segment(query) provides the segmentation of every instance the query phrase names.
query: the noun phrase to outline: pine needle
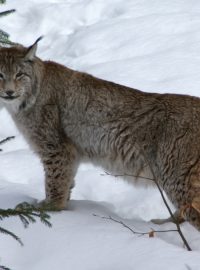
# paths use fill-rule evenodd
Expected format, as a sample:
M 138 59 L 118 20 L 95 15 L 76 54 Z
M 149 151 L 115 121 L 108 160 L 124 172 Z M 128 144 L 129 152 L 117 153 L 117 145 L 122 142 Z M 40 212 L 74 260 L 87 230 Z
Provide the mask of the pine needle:
M 11 9 L 6 11 L 0 12 L 0 18 L 2 16 L 6 16 L 16 11 L 15 9 Z
M 0 270 L 12 270 L 10 268 L 0 265 Z
M 6 234 L 11 236 L 12 237 L 17 241 L 21 244 L 20 245 L 24 246 L 23 245 L 23 244 L 19 237 L 17 236 L 13 233 L 12 232 L 1 227 L 0 228 L 0 233 Z

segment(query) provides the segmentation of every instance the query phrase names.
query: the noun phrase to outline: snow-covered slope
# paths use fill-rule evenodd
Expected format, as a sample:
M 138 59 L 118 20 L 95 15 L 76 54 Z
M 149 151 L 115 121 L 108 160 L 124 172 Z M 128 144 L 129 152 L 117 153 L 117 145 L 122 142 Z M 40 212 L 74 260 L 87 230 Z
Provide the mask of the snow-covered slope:
M 0 27 L 12 35 L 10 39 L 28 46 L 40 35 L 44 35 L 44 39 L 39 43 L 38 54 L 42 59 L 50 59 L 64 64 L 72 68 L 88 72 L 99 77 L 150 92 L 163 92 L 185 93 L 199 96 L 200 80 L 200 3 L 195 0 L 167 0 L 163 1 L 153 0 L 48 0 L 41 1 L 37 0 L 24 1 L 16 0 L 7 0 L 7 4 L 0 7 L 2 11 L 11 8 L 16 8 L 17 12 L 9 16 L 0 18 Z M 162 233 L 157 233 L 154 238 L 150 238 L 146 235 L 142 236 L 134 235 L 126 228 L 115 222 L 95 216 L 93 214 L 106 217 L 110 216 L 123 222 L 139 232 L 149 232 L 152 227 L 156 230 L 174 229 L 174 225 L 170 223 L 158 227 L 148 221 L 152 218 L 160 218 L 168 215 L 157 190 L 152 188 L 145 189 L 132 187 L 119 179 L 104 175 L 101 169 L 86 165 L 82 165 L 76 177 L 76 186 L 72 194 L 73 200 L 70 204 L 70 210 L 52 214 L 52 229 L 47 228 L 39 222 L 25 230 L 17 218 L 10 218 L 0 223 L 21 237 L 24 243 L 23 247 L 7 236 L 0 235 L 0 263 L 10 266 L 14 270 L 41 270 L 45 269 L 88 270 L 171 269 L 190 269 L 195 270 L 200 269 L 200 234 L 193 227 L 186 223 L 181 226 L 194 252 L 188 252 L 184 249 L 181 241 L 176 232 Z M 0 155 L 0 208 L 14 207 L 17 203 L 25 200 L 30 202 L 34 199 L 42 199 L 44 195 L 44 177 L 42 167 L 37 157 L 32 153 L 6 112 L 3 108 L 0 112 L 0 139 L 14 134 L 16 138 L 3 145 Z

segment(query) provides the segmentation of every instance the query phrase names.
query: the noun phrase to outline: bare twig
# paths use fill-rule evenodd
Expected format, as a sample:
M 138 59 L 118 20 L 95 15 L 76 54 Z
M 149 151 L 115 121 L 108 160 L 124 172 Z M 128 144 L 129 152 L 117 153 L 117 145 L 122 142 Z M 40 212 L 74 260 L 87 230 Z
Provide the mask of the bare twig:
M 117 223 L 121 224 L 121 225 L 129 230 L 134 234 L 137 234 L 142 236 L 145 235 L 150 235 L 151 232 L 156 233 L 156 232 L 158 233 L 173 232 L 177 232 L 177 229 L 171 230 L 155 230 L 152 228 L 151 227 L 151 231 L 147 232 L 139 232 L 134 230 L 122 221 L 120 221 L 116 219 L 115 219 L 111 216 L 106 217 L 104 216 L 100 216 L 96 214 L 93 214 L 93 216 L 98 217 L 104 219 L 110 220 Z
M 155 181 L 157 187 L 160 193 L 164 203 L 168 210 L 168 213 L 169 211 L 171 217 L 177 228 L 177 230 L 183 242 L 188 250 L 188 251 L 192 251 L 192 250 L 183 234 L 180 227 L 179 223 L 174 216 L 174 215 L 169 206 L 169 204 L 168 204 L 164 195 L 161 188 L 160 187 L 157 181 Z
M 143 156 L 146 161 L 146 163 L 150 169 L 155 183 L 160 193 L 164 203 L 171 217 L 177 228 L 177 230 L 180 236 L 188 251 L 192 251 L 192 250 L 183 234 L 181 230 L 180 226 L 178 222 L 174 216 L 174 215 L 171 209 L 170 208 L 169 204 L 168 204 L 166 199 L 160 186 L 157 179 L 154 171 L 148 160 L 148 158 L 146 158 L 146 156 L 144 152 L 145 151 L 141 151 L 143 152 Z
M 118 174 L 119 175 L 113 175 L 107 172 L 104 173 L 106 174 L 101 174 L 102 176 L 104 175 L 108 175 L 116 177 L 121 177 L 125 176 L 137 178 L 138 177 L 142 178 L 146 180 L 149 180 L 154 181 L 161 195 L 163 201 L 173 221 L 177 228 L 177 230 L 171 230 L 178 232 L 182 240 L 188 251 L 192 251 L 192 250 L 187 241 L 182 232 L 179 224 L 174 216 L 174 215 L 168 203 L 158 182 L 156 179 L 155 174 L 153 170 L 147 160 L 147 164 L 148 164 L 150 169 L 153 176 L 153 179 L 146 177 L 138 176 L 130 174 L 126 174 L 122 175 Z M 117 222 L 119 223 L 123 225 L 121 222 Z M 114 220 L 110 218 L 110 219 L 114 221 Z M 168 231 L 164 231 L 162 232 L 166 232 Z M 141 235 L 143 235 L 142 232 Z M 169 231 L 171 231 L 170 229 Z M 160 230 L 159 232 L 161 232 Z M 147 234 L 146 232 L 145 234 Z
M 111 176 L 118 178 L 116 177 L 130 177 L 137 178 L 141 178 L 145 180 L 149 180 L 154 182 L 154 179 L 147 177 L 134 175 L 132 174 L 111 174 L 106 171 L 105 172 L 104 174 L 99 174 L 102 176 L 108 175 Z

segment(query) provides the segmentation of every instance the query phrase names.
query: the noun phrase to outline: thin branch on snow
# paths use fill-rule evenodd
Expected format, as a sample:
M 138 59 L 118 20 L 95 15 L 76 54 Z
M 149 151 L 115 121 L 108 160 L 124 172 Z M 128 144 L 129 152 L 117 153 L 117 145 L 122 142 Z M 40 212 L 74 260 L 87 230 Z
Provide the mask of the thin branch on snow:
M 96 214 L 93 214 L 93 216 L 98 217 L 104 219 L 110 220 L 112 221 L 120 224 L 124 227 L 131 231 L 133 234 L 137 234 L 141 236 L 145 235 L 149 235 L 149 237 L 152 237 L 152 234 L 157 233 L 173 232 L 177 232 L 177 229 L 167 230 L 155 230 L 152 228 L 151 227 L 151 231 L 147 232 L 139 232 L 134 230 L 122 221 L 115 219 L 111 216 L 105 217 L 107 216 L 100 216 Z
M 148 162 L 149 161 L 146 161 L 152 173 L 153 177 L 153 179 L 146 177 L 142 177 L 130 174 L 118 175 L 113 175 L 107 172 L 104 173 L 106 174 L 101 174 L 102 176 L 107 175 L 113 176 L 116 177 L 120 177 L 127 176 L 136 178 L 139 177 L 143 179 L 148 180 L 154 181 L 161 195 L 163 201 L 172 219 L 174 224 L 176 225 L 177 229 L 175 230 L 169 230 L 168 232 L 170 231 L 174 231 L 178 232 L 182 240 L 188 251 L 192 251 L 192 250 L 182 232 L 180 226 L 178 222 L 174 216 L 174 215 L 169 205 L 159 184 L 157 180 L 156 179 L 155 174 L 153 170 Z M 141 234 L 143 233 L 139 233 L 140 235 L 149 234 L 149 233 L 145 232 L 147 233 Z M 124 223 L 119 221 L 117 222 L 121 224 L 124 226 L 123 224 Z M 166 232 L 168 231 L 158 231 L 161 232 Z M 110 218 L 106 218 L 109 219 L 114 220 Z M 155 232 L 157 231 L 152 230 Z M 126 225 L 125 227 L 127 227 Z
M 157 179 L 154 171 L 148 160 L 148 159 L 143 151 L 142 150 L 143 154 L 144 159 L 145 157 L 146 163 L 150 169 L 155 183 L 159 191 L 165 205 L 171 217 L 177 228 L 177 230 L 182 240 L 188 251 L 192 251 L 192 250 L 183 234 L 181 230 L 179 222 L 176 219 L 165 197 L 161 187 L 160 186 Z
M 102 176 L 108 175 L 111 176 L 118 178 L 116 177 L 130 177 L 137 178 L 141 178 L 145 180 L 149 180 L 154 182 L 154 179 L 147 177 L 142 176 L 138 176 L 131 174 L 111 174 L 105 171 L 105 173 L 103 174 L 99 174 Z

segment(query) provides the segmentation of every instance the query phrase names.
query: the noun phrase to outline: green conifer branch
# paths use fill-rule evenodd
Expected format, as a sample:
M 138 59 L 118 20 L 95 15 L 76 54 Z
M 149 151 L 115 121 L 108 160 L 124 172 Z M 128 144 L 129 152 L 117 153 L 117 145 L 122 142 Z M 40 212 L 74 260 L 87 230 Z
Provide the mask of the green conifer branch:
M 3 16 L 9 15 L 10 14 L 16 11 L 15 9 L 11 9 L 6 11 L 0 12 L 0 17 Z
M 39 218 L 41 222 L 49 227 L 51 227 L 52 226 L 50 222 L 49 223 L 50 216 L 42 210 L 35 207 L 27 203 L 24 203 L 17 205 L 15 209 L 0 209 L 0 220 L 13 216 L 18 216 L 26 229 L 30 223 L 34 223 L 36 222 L 36 218 Z M 8 234 L 9 235 L 19 242 L 22 246 L 23 244 L 19 237 L 18 237 L 12 232 L 2 227 L 0 227 L 0 233 Z
M 0 45 L 4 46 L 15 45 L 15 43 L 11 42 L 9 39 L 9 34 L 6 32 L 2 30 L 0 30 Z M 10 14 L 16 11 L 14 10 L 16 9 L 12 9 L 8 10 L 5 11 L 1 12 L 0 13 L 0 17 L 9 15 Z M 5 0 L 0 0 L 0 4 L 3 4 L 7 1 Z
M 3 234 L 9 235 L 14 238 L 14 239 L 20 243 L 20 245 L 24 246 L 23 245 L 23 244 L 19 237 L 15 235 L 15 234 L 10 231 L 5 229 L 6 228 L 0 227 L 0 233 L 5 233 Z
M 18 216 L 26 229 L 30 223 L 34 223 L 36 222 L 36 218 L 39 218 L 42 223 L 43 223 L 49 227 L 51 227 L 51 223 L 49 222 L 50 216 L 43 210 L 32 205 L 27 203 L 21 203 L 23 204 L 18 204 L 15 209 L 0 209 L 0 220 L 2 220 L 11 216 Z
M 49 227 L 51 227 L 51 223 L 49 221 L 49 215 L 44 212 L 44 211 L 26 203 L 27 204 L 23 204 L 19 205 L 14 209 L 0 209 L 0 220 L 2 220 L 11 216 L 18 216 L 26 229 L 30 223 L 35 223 L 37 218 L 39 218 L 41 222 L 48 226 Z M 4 31 L 0 29 L 0 45 L 5 46 L 11 45 L 15 45 L 15 43 L 11 42 L 9 39 L 9 34 Z M 10 236 L 20 243 L 22 246 L 23 244 L 20 238 L 12 232 L 0 226 L 0 233 L 3 233 Z M 6 11 L 0 12 L 0 17 L 9 15 L 10 14 L 16 11 L 14 10 L 16 9 L 11 9 Z M 0 144 L 2 144 L 15 137 L 8 137 L 0 142 Z M 0 265 L 0 270 L 10 270 L 8 267 Z M 0 0 L 0 4 L 4 4 L 7 0 Z
M 41 222 L 49 227 L 51 227 L 52 226 L 50 222 L 49 223 L 50 216 L 43 210 L 25 202 L 25 203 L 18 204 L 14 209 L 9 208 L 7 209 L 0 209 L 0 220 L 3 220 L 4 218 L 8 218 L 12 216 L 18 216 L 20 219 L 25 228 L 27 228 L 28 227 L 30 223 L 35 223 L 37 218 L 39 218 Z M 10 236 L 20 243 L 20 245 L 23 245 L 23 243 L 19 237 L 12 232 L 0 226 L 0 233 L 3 233 Z M 10 270 L 10 269 L 4 266 L 0 266 L 0 270 Z
M 10 268 L 0 265 L 0 270 L 12 270 Z

